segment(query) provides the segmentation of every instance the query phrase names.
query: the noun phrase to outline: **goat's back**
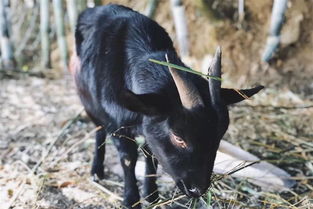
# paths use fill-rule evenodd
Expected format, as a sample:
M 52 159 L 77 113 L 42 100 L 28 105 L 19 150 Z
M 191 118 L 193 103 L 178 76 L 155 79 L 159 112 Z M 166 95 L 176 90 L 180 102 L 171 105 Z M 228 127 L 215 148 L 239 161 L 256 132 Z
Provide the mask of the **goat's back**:
M 152 20 L 128 8 L 122 6 L 110 4 L 105 6 L 98 7 L 85 10 L 79 17 L 75 35 L 76 43 L 76 52 L 81 63 L 81 69 L 75 75 L 76 84 L 82 102 L 86 110 L 93 120 L 100 125 L 107 125 L 108 121 L 115 128 L 126 123 L 132 123 L 133 120 L 140 120 L 141 116 L 129 111 L 122 107 L 119 95 L 126 88 L 132 90 L 133 82 L 131 79 L 138 66 L 141 66 L 148 61 L 148 55 L 158 51 L 174 51 L 172 42 L 165 30 Z

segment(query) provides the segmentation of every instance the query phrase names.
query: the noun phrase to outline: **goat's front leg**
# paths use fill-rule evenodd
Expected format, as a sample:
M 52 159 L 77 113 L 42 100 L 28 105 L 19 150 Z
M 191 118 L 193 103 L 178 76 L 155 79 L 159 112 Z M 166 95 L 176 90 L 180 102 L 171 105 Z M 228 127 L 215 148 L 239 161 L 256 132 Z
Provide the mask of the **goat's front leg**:
M 135 207 L 134 204 L 138 203 L 140 199 L 139 190 L 138 192 L 137 180 L 135 176 L 135 168 L 138 155 L 137 151 L 137 147 L 136 143 L 128 139 L 123 137 L 119 138 L 120 137 L 114 137 L 114 143 L 117 148 L 118 152 L 119 152 L 120 160 L 124 173 L 124 197 L 123 206 L 130 209 L 137 209 L 141 208 L 141 204 L 137 204 Z
M 145 154 L 146 152 L 145 156 L 146 166 L 144 184 L 144 197 L 147 201 L 151 203 L 155 203 L 158 199 L 159 197 L 158 188 L 156 182 L 157 175 L 156 177 L 158 163 L 156 158 L 154 157 L 152 153 L 147 146 L 145 146 L 143 147 Z

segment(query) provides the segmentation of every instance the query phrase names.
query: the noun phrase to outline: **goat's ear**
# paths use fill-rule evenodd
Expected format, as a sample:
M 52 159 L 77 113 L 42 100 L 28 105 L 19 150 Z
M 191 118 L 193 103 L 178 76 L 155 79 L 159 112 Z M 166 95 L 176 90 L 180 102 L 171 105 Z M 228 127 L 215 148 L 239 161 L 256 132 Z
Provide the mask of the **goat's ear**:
M 228 105 L 236 103 L 248 98 L 252 96 L 257 93 L 265 87 L 263 86 L 257 86 L 257 87 L 249 89 L 243 89 L 239 90 L 229 89 L 222 88 L 221 91 L 221 97 L 225 104 Z
M 166 106 L 164 98 L 160 95 L 155 93 L 145 94 L 136 94 L 131 91 L 127 90 L 123 90 L 125 91 L 122 91 L 121 96 L 120 98 L 124 107 L 131 111 L 141 113 L 147 115 L 157 115 L 162 114 L 166 112 Z

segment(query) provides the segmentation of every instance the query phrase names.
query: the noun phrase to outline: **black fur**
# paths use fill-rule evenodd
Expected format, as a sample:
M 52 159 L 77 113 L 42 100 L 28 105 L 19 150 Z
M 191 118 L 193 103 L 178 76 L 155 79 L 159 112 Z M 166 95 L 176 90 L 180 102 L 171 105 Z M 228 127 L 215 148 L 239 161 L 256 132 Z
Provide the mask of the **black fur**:
M 79 17 L 75 36 L 77 53 L 81 64 L 81 69 L 76 72 L 75 79 L 80 98 L 88 114 L 96 125 L 104 127 L 96 134 L 96 147 L 92 170 L 92 175 L 96 175 L 100 178 L 104 178 L 103 165 L 105 148 L 103 144 L 106 136 L 115 133 L 112 137 L 119 152 L 122 166 L 124 170 L 125 178 L 124 205 L 129 208 L 140 199 L 134 171 L 137 158 L 137 147 L 135 143 L 121 136 L 122 135 L 132 138 L 139 135 L 143 135 L 147 143 L 147 152 L 151 151 L 166 172 L 172 176 L 181 190 L 189 196 L 198 197 L 205 192 L 209 185 L 216 153 L 221 138 L 227 129 L 229 121 L 226 105 L 222 108 L 224 117 L 220 122 L 217 113 L 211 106 L 207 80 L 199 76 L 183 72 L 179 72 L 185 80 L 192 82 L 198 90 L 205 105 L 188 110 L 182 107 L 176 86 L 167 68 L 147 61 L 151 58 L 164 61 L 166 52 L 171 62 L 179 65 L 184 66 L 174 49 L 172 42 L 165 30 L 152 20 L 126 7 L 111 4 L 109 5 L 85 10 Z M 147 177 L 144 183 L 144 196 L 148 195 L 156 190 L 155 177 Z M 235 91 L 227 90 L 221 90 L 225 92 L 224 104 L 242 100 Z M 147 162 L 146 175 L 155 175 L 157 163 L 147 154 L 146 164 Z M 169 139 L 172 133 L 186 141 L 187 148 L 178 147 Z M 158 198 L 158 192 L 147 199 L 152 202 Z M 252 92 L 250 96 L 256 93 L 259 89 Z

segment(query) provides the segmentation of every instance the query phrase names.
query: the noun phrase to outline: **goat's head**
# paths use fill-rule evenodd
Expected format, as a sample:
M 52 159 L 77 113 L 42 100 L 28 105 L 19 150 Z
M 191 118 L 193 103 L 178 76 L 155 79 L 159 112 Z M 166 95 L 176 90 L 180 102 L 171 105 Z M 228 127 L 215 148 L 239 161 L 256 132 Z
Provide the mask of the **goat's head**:
M 151 94 L 137 95 L 131 92 L 126 93 L 127 103 L 126 107 L 131 110 L 145 114 L 143 128 L 144 134 L 149 147 L 160 163 L 165 171 L 171 175 L 182 192 L 191 197 L 199 197 L 206 191 L 209 186 L 215 158 L 220 141 L 227 129 L 229 124 L 229 119 L 227 105 L 241 101 L 245 99 L 244 95 L 249 97 L 255 94 L 263 88 L 263 86 L 259 86 L 255 88 L 237 91 L 230 89 L 225 89 L 221 88 L 221 81 L 209 78 L 207 85 L 208 89 L 205 98 L 190 80 L 183 79 L 178 71 L 174 69 L 170 69 L 171 75 L 175 83 L 181 104 L 176 108 L 169 111 L 164 111 L 164 106 L 167 101 L 159 101 L 162 99 L 156 94 Z M 218 48 L 209 70 L 209 76 L 221 77 L 221 50 Z

